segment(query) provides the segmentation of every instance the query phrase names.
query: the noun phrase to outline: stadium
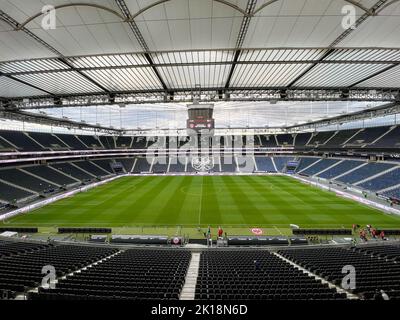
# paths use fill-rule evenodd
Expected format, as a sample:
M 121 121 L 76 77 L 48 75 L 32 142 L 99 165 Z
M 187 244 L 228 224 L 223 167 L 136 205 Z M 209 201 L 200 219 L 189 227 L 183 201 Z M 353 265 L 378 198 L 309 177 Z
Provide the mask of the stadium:
M 27 300 L 254 301 L 339 301 L 398 300 L 400 296 L 400 27 L 400 0 L 93 0 L 76 3 L 66 0 L 0 0 L 0 300 Z

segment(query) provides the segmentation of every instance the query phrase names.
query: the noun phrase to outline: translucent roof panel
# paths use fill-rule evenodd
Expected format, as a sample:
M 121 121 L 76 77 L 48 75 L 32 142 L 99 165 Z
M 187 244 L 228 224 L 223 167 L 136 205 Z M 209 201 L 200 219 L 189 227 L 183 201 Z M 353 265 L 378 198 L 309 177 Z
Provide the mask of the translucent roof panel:
M 364 64 L 319 64 L 298 81 L 295 84 L 296 87 L 338 87 L 351 86 L 359 81 L 384 69 L 391 64 L 376 64 L 372 65 Z
M 400 86 L 400 66 L 397 66 L 387 71 L 369 79 L 358 84 L 357 87 L 380 87 L 395 88 L 399 88 Z
M 194 88 L 199 86 L 203 88 L 214 87 L 222 87 L 224 86 L 230 70 L 230 65 L 225 64 L 225 65 L 194 66 L 176 67 L 157 67 L 163 79 L 165 79 L 168 87 L 173 88 Z
M 102 90 L 97 86 L 78 73 L 74 71 L 65 71 L 61 72 L 45 73 L 32 74 L 18 75 L 14 77 L 34 85 L 40 88 L 55 94 L 82 93 L 98 92 Z
M 247 49 L 241 50 L 241 52 L 238 61 L 298 61 L 305 60 L 312 61 L 316 61 L 321 58 L 323 54 L 327 52 L 327 50 L 321 49 L 289 49 L 253 49 L 251 50 Z
M 47 95 L 47 93 L 43 91 L 34 88 L 14 80 L 7 77 L 0 77 L 0 96 L 7 98 L 25 96 L 42 96 Z
M 194 88 L 199 86 L 204 88 L 211 87 L 223 87 L 228 76 L 234 56 L 234 51 L 230 50 L 220 50 L 216 51 L 210 50 L 202 50 L 200 51 L 182 51 L 168 52 L 152 53 L 153 61 L 162 78 L 164 79 L 168 87 L 173 88 Z
M 107 89 L 111 91 L 120 91 L 141 90 L 156 89 L 163 88 L 157 77 L 153 69 L 146 67 L 141 68 L 126 68 L 103 70 L 98 70 L 82 71 L 92 79 L 99 83 Z
M 79 68 L 90 68 L 107 67 L 126 66 L 141 65 L 149 63 L 148 62 L 143 54 L 136 54 L 130 53 L 128 54 L 123 54 L 103 55 L 89 56 L 73 57 L 68 59 L 72 63 L 74 67 Z
M 230 62 L 233 60 L 235 51 L 233 50 L 198 50 L 196 51 L 181 51 L 165 52 L 161 52 L 151 53 L 151 55 L 155 64 L 173 64 L 180 63 L 184 64 L 191 63 L 205 63 L 209 62 L 213 63 L 224 62 Z
M 329 54 L 324 60 L 330 61 L 334 60 L 341 61 L 361 61 L 359 60 L 366 61 L 400 61 L 400 51 L 396 49 L 382 49 L 384 48 L 377 49 L 371 48 L 369 49 L 345 48 L 341 49 L 339 48 Z
M 255 64 L 247 64 L 245 65 L 237 65 L 234 71 L 231 82 L 231 86 L 236 87 L 261 87 L 265 86 L 274 87 L 281 87 L 289 85 L 290 83 L 312 65 L 308 64 L 261 64 L 263 65 Z
M 33 60 L 28 60 L 12 61 L 0 63 L 0 72 L 6 73 L 25 72 L 31 72 L 42 71 L 62 69 L 70 69 L 66 64 L 62 62 L 57 59 L 31 59 Z

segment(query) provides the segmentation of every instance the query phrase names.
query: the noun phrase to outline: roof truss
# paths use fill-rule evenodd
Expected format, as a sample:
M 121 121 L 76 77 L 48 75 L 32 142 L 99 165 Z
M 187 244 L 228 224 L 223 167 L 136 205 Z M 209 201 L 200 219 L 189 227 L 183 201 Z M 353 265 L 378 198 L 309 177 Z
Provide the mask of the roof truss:
M 315 90 L 324 90 L 340 92 L 363 90 L 378 90 L 385 92 L 400 89 L 399 78 L 394 78 L 391 72 L 400 68 L 400 50 L 396 48 L 277 48 L 252 49 L 242 48 L 238 54 L 236 49 L 225 49 L 185 51 L 140 52 L 136 53 L 82 56 L 55 58 L 0 62 L 0 81 L 5 76 L 37 89 L 43 94 L 35 94 L 39 98 L 48 97 L 68 99 L 84 95 L 101 95 L 110 96 L 129 94 L 163 95 L 164 102 L 177 95 L 213 92 L 221 99 L 230 99 L 228 95 L 240 91 L 251 92 L 255 94 L 270 90 L 279 90 L 281 99 L 290 99 L 290 93 L 299 89 L 308 91 L 312 97 Z M 387 72 L 391 84 L 384 87 L 363 86 L 364 81 L 372 79 L 377 76 L 384 77 Z M 0 95 L 10 100 L 16 101 L 35 97 L 31 95 L 17 97 L 0 91 Z M 292 83 L 294 78 L 312 65 L 316 67 L 295 84 Z M 236 66 L 232 72 L 230 85 L 226 87 L 226 81 L 234 64 Z M 160 84 L 158 75 L 162 75 L 167 86 Z M 330 52 L 329 56 L 325 56 L 326 52 Z M 49 85 L 56 83 L 57 87 Z
M 164 80 L 161 76 L 157 69 L 154 65 L 152 57 L 149 53 L 149 49 L 147 44 L 142 34 L 133 18 L 134 18 L 131 13 L 127 5 L 124 0 L 115 0 L 115 1 L 122 12 L 130 27 L 134 35 L 141 47 L 144 51 L 143 55 L 147 62 L 148 66 L 150 66 L 154 73 L 156 77 L 159 81 L 164 90 L 168 90 L 167 86 Z M 162 3 L 166 1 L 160 1 L 157 3 Z M 151 8 L 152 6 L 146 8 L 143 10 L 147 10 L 147 8 Z M 139 14 L 135 14 L 136 17 Z
M 222 88 L 206 88 L 195 98 L 202 102 L 233 101 L 240 101 L 244 102 L 253 101 L 268 101 L 272 102 L 283 101 L 375 101 L 400 102 L 400 89 L 352 89 L 345 92 L 339 89 L 334 89 L 300 88 L 285 90 L 283 88 L 273 88 L 269 89 L 257 88 L 231 88 L 228 94 L 219 95 Z M 174 96 L 166 96 L 164 90 L 121 92 L 115 93 L 111 100 L 110 96 L 103 93 L 95 93 L 83 95 L 67 96 L 55 98 L 51 97 L 34 97 L 27 99 L 16 99 L 0 102 L 0 110 L 15 110 L 42 109 L 66 107 L 70 107 L 118 104 L 122 106 L 126 104 L 136 104 L 165 103 L 165 101 L 177 103 L 190 103 L 194 98 L 192 88 L 185 88 L 175 92 Z

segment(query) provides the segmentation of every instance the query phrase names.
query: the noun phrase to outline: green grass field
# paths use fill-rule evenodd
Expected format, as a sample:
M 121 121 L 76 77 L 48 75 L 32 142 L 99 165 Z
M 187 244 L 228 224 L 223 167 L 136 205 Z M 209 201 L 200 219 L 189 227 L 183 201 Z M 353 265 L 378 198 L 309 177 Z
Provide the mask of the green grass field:
M 151 177 L 124 177 L 86 192 L 57 202 L 32 212 L 6 220 L 6 224 L 16 226 L 33 226 L 49 231 L 56 227 L 113 227 L 115 231 L 168 234 L 184 233 L 194 235 L 198 226 L 205 227 L 209 225 L 216 227 L 220 225 L 231 233 L 248 234 L 251 227 L 263 227 L 268 234 L 285 234 L 290 232 L 289 224 L 296 224 L 303 228 L 331 228 L 350 227 L 354 222 L 362 225 L 371 224 L 378 227 L 400 227 L 400 217 L 390 215 L 352 201 L 341 198 L 332 193 L 305 185 L 294 179 L 284 176 L 155 176 Z

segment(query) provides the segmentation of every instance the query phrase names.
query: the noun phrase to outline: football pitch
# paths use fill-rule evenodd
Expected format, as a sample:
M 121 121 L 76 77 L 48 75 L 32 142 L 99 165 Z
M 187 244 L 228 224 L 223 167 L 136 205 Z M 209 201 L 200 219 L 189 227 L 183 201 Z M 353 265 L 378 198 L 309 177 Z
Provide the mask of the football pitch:
M 215 228 L 220 225 L 231 233 L 246 234 L 254 227 L 266 228 L 269 234 L 286 234 L 290 228 L 290 224 L 295 224 L 303 228 L 332 228 L 351 227 L 353 223 L 363 225 L 370 224 L 377 227 L 393 228 L 400 227 L 400 217 L 384 213 L 353 201 L 341 198 L 332 193 L 308 186 L 288 176 L 148 176 L 124 177 L 90 190 L 5 221 L 10 226 L 49 228 L 64 227 L 112 227 L 119 231 L 141 231 L 148 234 L 177 233 L 177 228 L 193 232 L 209 225 Z

